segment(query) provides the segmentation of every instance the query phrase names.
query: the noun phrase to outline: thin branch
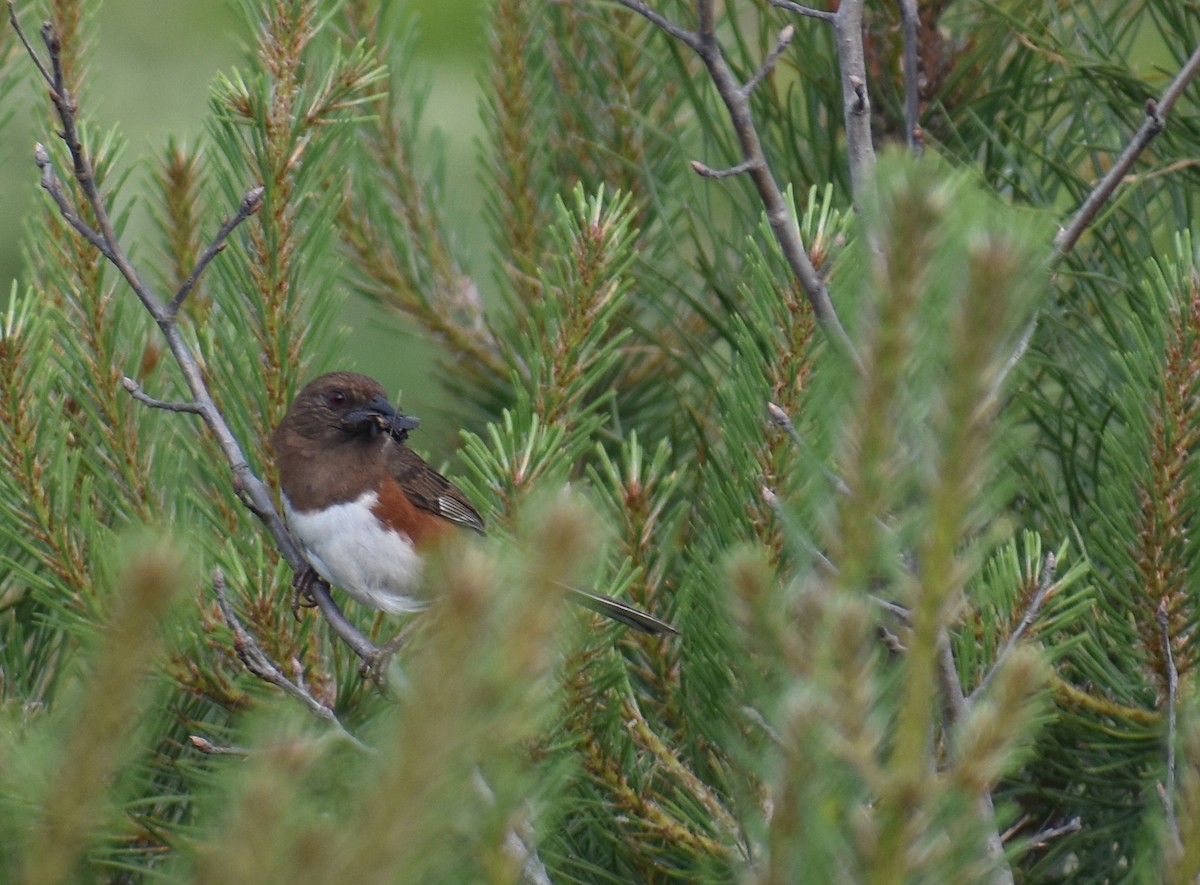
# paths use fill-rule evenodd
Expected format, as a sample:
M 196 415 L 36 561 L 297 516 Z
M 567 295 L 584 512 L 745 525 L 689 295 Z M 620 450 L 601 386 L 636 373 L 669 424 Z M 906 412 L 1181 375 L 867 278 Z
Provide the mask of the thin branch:
M 1028 841 L 1028 849 L 1033 850 L 1045 848 L 1051 840 L 1083 830 L 1081 817 L 1075 816 L 1063 824 L 1046 828 L 1034 834 Z M 1023 815 L 1005 831 L 1001 838 L 1006 843 L 1019 833 L 1030 821 L 1030 815 Z
M 92 164 L 78 136 L 76 121 L 77 108 L 63 81 L 60 41 L 48 25 L 42 28 L 42 36 L 50 55 L 53 74 L 47 72 L 27 40 L 9 2 L 10 22 L 51 86 L 51 98 L 62 125 L 61 135 L 71 155 L 75 176 L 97 221 L 99 232 L 80 228 L 74 221 L 69 201 L 56 201 L 64 218 L 85 236 L 117 268 L 160 329 L 188 387 L 196 412 L 205 422 L 230 466 L 232 486 L 240 499 L 265 526 L 281 554 L 295 572 L 309 567 L 306 557 L 292 539 L 264 482 L 254 473 L 235 435 L 211 396 L 198 361 L 176 323 L 173 311 L 142 281 L 116 237 L 105 204 L 97 188 Z M 327 583 L 315 580 L 310 591 L 333 630 L 369 665 L 378 654 L 373 644 L 346 618 L 330 595 Z M 262 202 L 257 187 L 247 191 L 239 208 L 237 224 L 243 212 L 253 213 Z M 45 183 L 50 156 L 44 150 L 37 157 Z M 198 277 L 204 266 L 198 265 L 192 276 Z M 183 301 L 178 292 L 172 302 Z M 50 182 L 57 182 L 50 170 Z M 200 258 L 205 265 L 212 259 Z
M 1064 824 L 1047 828 L 1035 834 L 1029 842 L 1029 849 L 1038 849 L 1045 848 L 1053 840 L 1082 830 L 1082 818 L 1076 815 Z
M 199 751 L 207 755 L 222 755 L 249 756 L 249 751 L 244 748 L 236 746 L 219 745 L 202 736 L 193 734 L 189 736 L 189 742 Z
M 1037 619 L 1054 584 L 1057 564 L 1055 555 L 1051 552 L 1046 555 L 1039 577 L 1038 585 L 1025 611 L 987 674 L 970 696 L 971 703 L 984 694 L 998 672 L 1026 632 Z
M 14 0 L 8 0 L 7 4 L 10 23 L 37 69 L 48 86 L 54 89 L 54 79 L 30 43 L 20 26 L 16 14 Z
M 824 10 L 820 10 L 804 6 L 789 0 L 768 0 L 771 6 L 785 10 L 801 16 L 812 18 L 829 22 L 833 22 L 836 17 L 836 13 Z
M 41 187 L 51 196 L 64 220 L 99 251 L 107 257 L 109 253 L 107 245 L 101 235 L 83 220 L 73 206 L 54 170 L 49 152 L 41 142 L 35 144 L 35 162 L 41 173 L 40 180 Z
M 767 75 L 773 68 L 782 54 L 790 44 L 795 34 L 795 27 L 789 24 L 780 31 L 775 45 L 754 74 L 742 85 L 742 92 L 748 96 Z
M 752 723 L 758 727 L 771 742 L 781 749 L 786 749 L 787 745 L 782 736 L 766 719 L 762 713 L 754 707 L 747 705 L 740 708 L 743 715 Z
M 875 155 L 871 132 L 871 115 L 863 41 L 863 0 L 842 0 L 835 17 L 835 41 L 842 86 L 844 121 L 852 192 L 855 206 L 861 208 L 866 195 L 874 188 Z
M 674 24 L 639 0 L 618 0 L 620 4 L 642 16 L 665 33 L 688 46 L 698 53 L 701 51 L 700 35 L 695 32 L 686 30 Z
M 1108 172 L 1095 186 L 1066 227 L 1060 229 L 1054 240 L 1049 266 L 1053 268 L 1074 249 L 1082 235 L 1095 220 L 1104 204 L 1111 196 L 1140 155 L 1165 127 L 1167 116 L 1183 91 L 1200 70 L 1200 46 L 1199 44 L 1157 101 L 1150 99 L 1146 105 L 1146 119 Z M 1029 322 L 1013 352 L 996 378 L 989 392 L 989 401 L 998 396 L 1006 379 L 1025 354 L 1036 330 L 1038 318 L 1036 314 Z
M 759 135 L 751 114 L 748 95 L 743 85 L 738 83 L 725 59 L 721 45 L 715 34 L 712 0 L 697 0 L 698 32 L 687 31 L 672 24 L 638 0 L 616 0 L 622 5 L 642 15 L 653 24 L 693 49 L 705 65 L 712 81 L 728 112 L 742 151 L 742 161 L 736 168 L 749 174 L 757 191 L 773 234 L 794 276 L 808 298 L 815 317 L 837 348 L 845 354 L 860 374 L 865 371 L 862 361 L 839 319 L 823 279 L 814 266 L 778 184 L 775 180 L 767 163 Z M 861 34 L 858 43 L 861 56 Z M 843 9 L 850 4 L 843 1 Z
M 895 618 L 907 627 L 911 627 L 911 617 L 912 613 L 909 608 L 893 601 L 885 599 L 874 594 L 868 594 L 866 598 L 873 604 Z
M 151 408 L 180 413 L 187 413 L 200 414 L 200 407 L 194 403 L 165 401 L 149 396 L 137 381 L 127 376 L 123 376 L 122 384 L 128 393 L 136 400 Z
M 1038 317 L 1036 313 L 1030 320 L 1023 331 L 1020 338 L 1001 369 L 995 375 L 981 404 L 982 409 L 990 410 L 994 407 L 999 398 L 1008 377 L 1026 353 L 1037 328 Z
M 238 211 L 233 217 L 224 223 L 208 248 L 199 259 L 190 274 L 180 287 L 167 308 L 171 315 L 175 314 L 192 291 L 209 263 L 224 249 L 229 236 L 237 226 L 258 212 L 262 205 L 265 190 L 261 185 L 247 191 L 240 203 Z
M 710 49 L 717 45 L 715 30 L 715 17 L 713 0 L 696 0 L 696 5 L 698 21 L 698 32 L 701 42 L 705 45 L 704 49 Z
M 729 167 L 718 169 L 710 167 L 699 161 L 694 160 L 690 163 L 692 170 L 701 176 L 718 180 L 749 172 L 756 166 L 753 162 L 745 162 Z
M 938 642 L 937 682 L 942 701 L 946 732 L 952 732 L 955 726 L 963 721 L 970 709 L 971 701 L 964 696 L 952 647 L 945 627 L 939 629 Z M 1011 868 L 1004 860 L 1004 848 L 1001 834 L 997 825 L 994 801 L 991 792 L 984 791 L 978 800 L 976 809 L 981 823 L 987 832 L 986 845 L 988 857 L 996 864 L 989 879 L 989 885 L 1012 885 L 1014 879 Z
M 898 0 L 903 32 L 904 52 L 905 98 L 905 136 L 907 149 L 914 154 L 920 154 L 921 143 L 918 137 L 919 127 L 919 102 L 918 39 L 919 15 L 916 0 Z
M 361 749 L 366 749 L 365 745 L 345 729 L 333 710 L 314 696 L 307 688 L 288 678 L 269 658 L 255 639 L 241 623 L 227 597 L 225 579 L 220 568 L 213 570 L 212 585 L 223 618 L 234 634 L 234 648 L 238 657 L 249 672 L 297 699 L 319 718 L 334 726 L 339 732 Z
M 528 822 L 528 815 L 522 815 L 520 819 L 508 826 L 504 836 L 503 848 L 508 858 L 521 870 L 519 882 L 523 885 L 552 885 L 552 881 L 537 852 L 535 836 Z M 496 807 L 496 795 L 477 766 L 472 769 L 471 780 L 482 802 L 489 808 Z
M 936 678 L 943 701 L 943 708 L 947 731 L 952 731 L 954 727 L 964 719 L 970 708 L 970 702 L 964 694 L 959 677 L 951 643 L 947 631 L 942 627 L 938 639 L 938 662 Z
M 786 433 L 798 450 L 804 453 L 810 453 L 809 446 L 795 426 L 793 421 L 783 408 L 773 402 L 767 402 L 767 410 L 772 422 Z M 824 475 L 830 482 L 837 493 L 844 496 L 850 495 L 851 491 L 850 487 L 837 473 L 822 462 L 819 465 Z
M 798 527 L 784 508 L 773 490 L 764 485 L 760 487 L 760 495 L 767 506 L 784 525 L 794 529 L 791 539 L 802 544 L 815 563 L 827 574 L 832 576 L 838 574 L 838 570 L 823 552 L 808 538 L 807 534 Z
M 1053 262 L 1059 261 L 1071 252 L 1084 232 L 1091 224 L 1124 177 L 1145 149 L 1165 128 L 1167 117 L 1183 91 L 1200 70 L 1200 44 L 1157 100 L 1151 99 L 1146 102 L 1146 119 L 1104 177 L 1098 182 L 1069 223 L 1055 237 Z
M 142 281 L 120 246 L 105 204 L 97 186 L 95 171 L 90 159 L 84 149 L 78 131 L 76 117 L 77 106 L 65 82 L 61 56 L 61 42 L 48 21 L 41 27 L 41 36 L 49 54 L 53 72 L 53 85 L 50 96 L 63 126 L 61 136 L 66 144 L 73 162 L 73 172 L 95 216 L 98 232 L 106 247 L 101 251 L 125 278 L 157 322 L 162 325 L 162 304 Z
M 1168 830 L 1176 846 L 1181 849 L 1182 843 L 1174 802 L 1176 779 L 1176 755 L 1178 672 L 1174 658 L 1169 625 L 1169 617 L 1165 597 L 1156 610 L 1155 617 L 1160 629 L 1162 648 L 1167 671 L 1167 697 L 1166 782 L 1160 791 L 1165 813 Z

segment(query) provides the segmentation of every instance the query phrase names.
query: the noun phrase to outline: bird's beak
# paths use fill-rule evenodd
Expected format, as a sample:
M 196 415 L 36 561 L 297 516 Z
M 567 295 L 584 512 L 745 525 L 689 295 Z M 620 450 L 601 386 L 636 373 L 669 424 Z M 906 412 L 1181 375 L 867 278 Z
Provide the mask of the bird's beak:
M 392 418 L 390 424 L 392 436 L 399 441 L 402 442 L 406 440 L 409 430 L 416 430 L 420 425 L 420 420 L 414 416 L 408 415 L 397 412 Z
M 348 412 L 343 419 L 345 426 L 357 432 L 368 432 L 372 437 L 384 432 L 398 437 L 402 442 L 408 431 L 419 427 L 419 421 L 416 417 L 398 413 L 385 397 L 376 394 L 365 407 Z

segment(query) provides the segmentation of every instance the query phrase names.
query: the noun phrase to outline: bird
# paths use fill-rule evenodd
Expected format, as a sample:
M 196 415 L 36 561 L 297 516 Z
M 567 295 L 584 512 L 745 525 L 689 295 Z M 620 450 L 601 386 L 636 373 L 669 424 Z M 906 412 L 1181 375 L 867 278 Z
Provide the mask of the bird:
M 367 375 L 341 370 L 316 377 L 301 390 L 272 434 L 284 513 L 289 529 L 317 575 L 369 608 L 396 615 L 424 610 L 429 603 L 419 593 L 425 555 L 448 533 L 464 529 L 483 535 L 487 533 L 484 519 L 465 494 L 406 445 L 409 432 L 419 427 L 419 419 L 394 409 L 380 383 Z M 650 635 L 676 634 L 674 626 L 606 595 L 569 586 L 569 600 Z M 299 594 L 315 576 L 307 571 L 296 574 L 295 585 Z

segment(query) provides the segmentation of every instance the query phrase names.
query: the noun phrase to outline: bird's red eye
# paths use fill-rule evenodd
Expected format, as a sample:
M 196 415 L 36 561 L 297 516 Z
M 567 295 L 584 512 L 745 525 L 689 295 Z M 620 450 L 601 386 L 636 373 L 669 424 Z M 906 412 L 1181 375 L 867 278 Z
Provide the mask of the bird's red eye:
M 344 406 L 347 400 L 347 396 L 345 392 L 340 390 L 332 390 L 326 396 L 326 400 L 330 406 L 339 407 Z

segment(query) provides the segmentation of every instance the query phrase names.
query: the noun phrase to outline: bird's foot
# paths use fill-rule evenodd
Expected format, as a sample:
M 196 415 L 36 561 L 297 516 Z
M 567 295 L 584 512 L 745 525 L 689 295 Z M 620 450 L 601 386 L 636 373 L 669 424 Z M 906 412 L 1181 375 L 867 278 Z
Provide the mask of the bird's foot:
M 408 624 L 394 637 L 365 658 L 359 670 L 360 677 L 364 679 L 370 678 L 382 691 L 386 686 L 388 665 L 391 659 L 408 640 L 417 623 L 415 619 Z
M 308 608 L 315 607 L 317 603 L 312 591 L 312 585 L 321 578 L 309 564 L 304 569 L 294 572 L 292 584 L 294 590 L 291 607 L 294 618 L 300 621 L 300 607 Z

